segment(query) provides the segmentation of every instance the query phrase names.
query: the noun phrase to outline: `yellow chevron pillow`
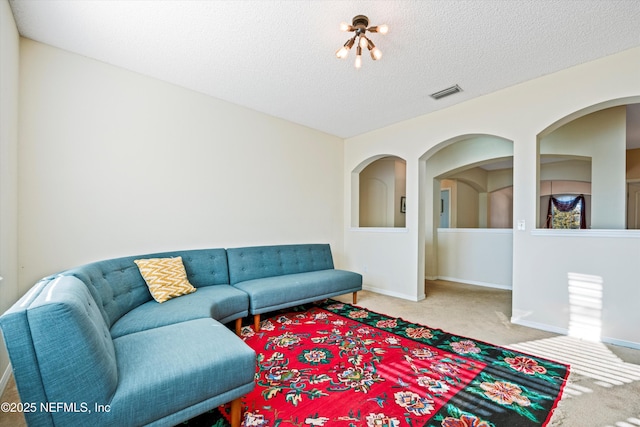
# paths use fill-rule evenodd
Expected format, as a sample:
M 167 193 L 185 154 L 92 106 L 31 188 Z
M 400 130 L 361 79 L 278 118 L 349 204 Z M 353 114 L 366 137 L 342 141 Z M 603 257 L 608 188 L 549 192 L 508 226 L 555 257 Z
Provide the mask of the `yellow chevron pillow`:
M 164 302 L 172 298 L 192 293 L 197 290 L 189 283 L 183 263 L 182 258 L 179 256 L 171 258 L 154 258 L 134 260 L 154 299 L 159 303 Z

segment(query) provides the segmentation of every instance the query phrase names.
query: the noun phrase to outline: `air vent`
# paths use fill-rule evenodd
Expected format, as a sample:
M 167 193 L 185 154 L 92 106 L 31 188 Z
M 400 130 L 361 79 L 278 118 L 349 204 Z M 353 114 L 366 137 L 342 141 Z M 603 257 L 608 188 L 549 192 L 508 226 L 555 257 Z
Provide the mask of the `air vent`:
M 462 89 L 457 85 L 455 85 L 450 87 L 434 93 L 430 95 L 433 98 L 437 100 L 445 97 L 462 91 Z

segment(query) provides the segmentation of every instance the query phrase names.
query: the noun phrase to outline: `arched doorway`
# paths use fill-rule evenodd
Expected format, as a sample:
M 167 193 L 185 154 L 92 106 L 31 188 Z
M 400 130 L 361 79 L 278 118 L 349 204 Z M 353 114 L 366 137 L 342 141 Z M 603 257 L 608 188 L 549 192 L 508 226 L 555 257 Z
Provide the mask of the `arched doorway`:
M 425 278 L 450 280 L 465 283 L 510 289 L 512 278 L 512 233 L 513 141 L 491 135 L 464 135 L 442 142 L 421 157 L 421 206 L 424 211 L 421 221 L 424 227 Z M 450 213 L 449 228 L 440 227 L 440 213 L 446 209 L 440 192 L 448 188 L 450 199 Z

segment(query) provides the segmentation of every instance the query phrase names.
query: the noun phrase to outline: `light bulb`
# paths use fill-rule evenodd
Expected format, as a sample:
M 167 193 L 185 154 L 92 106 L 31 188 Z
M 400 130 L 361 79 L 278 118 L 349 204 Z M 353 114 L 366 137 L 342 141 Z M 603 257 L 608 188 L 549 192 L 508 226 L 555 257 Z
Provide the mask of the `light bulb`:
M 371 40 L 367 39 L 368 43 L 367 44 L 367 48 L 369 49 L 371 57 L 373 60 L 377 60 L 381 58 L 382 57 L 382 53 L 381 52 L 375 45 Z
M 340 30 L 344 32 L 346 32 L 351 31 L 353 27 L 347 23 L 346 22 L 342 22 L 340 25 Z
M 345 58 L 348 54 L 349 51 L 352 47 L 355 42 L 355 36 L 354 36 L 346 42 L 345 43 L 342 48 L 339 49 L 336 53 L 336 57 L 340 59 L 341 59 Z
M 355 65 L 356 69 L 360 69 L 362 64 L 362 58 L 361 54 L 362 52 L 362 48 L 358 45 L 356 50 L 356 54 Z
M 359 41 L 359 47 L 362 48 L 366 48 L 368 44 L 368 39 L 363 35 L 361 35 Z
M 383 35 L 388 33 L 389 29 L 388 25 L 384 24 L 377 27 L 377 31 Z

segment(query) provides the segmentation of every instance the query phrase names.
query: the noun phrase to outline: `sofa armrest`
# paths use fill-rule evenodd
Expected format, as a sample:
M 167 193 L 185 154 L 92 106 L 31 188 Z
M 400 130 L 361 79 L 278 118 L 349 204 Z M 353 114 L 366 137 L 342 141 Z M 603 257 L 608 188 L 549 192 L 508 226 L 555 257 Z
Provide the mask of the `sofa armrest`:
M 2 323 L 21 401 L 36 405 L 24 414 L 28 423 L 36 425 L 54 425 L 61 412 L 47 409 L 50 402 L 61 402 L 83 411 L 84 405 L 103 404 L 110 401 L 118 382 L 118 374 L 113 343 L 108 329 L 100 311 L 84 283 L 73 276 L 59 276 L 45 283 L 33 298 L 19 301 L 3 318 Z M 15 335 L 23 335 L 18 340 Z
M 27 309 L 46 287 L 50 280 L 44 279 L 32 287 L 31 289 L 0 317 L 0 326 L 13 370 L 14 379 L 22 402 L 32 402 L 38 404 L 47 400 L 36 353 L 33 344 L 27 313 Z M 25 411 L 24 415 L 28 425 L 47 426 L 53 426 L 53 420 L 50 413 L 38 411 Z

